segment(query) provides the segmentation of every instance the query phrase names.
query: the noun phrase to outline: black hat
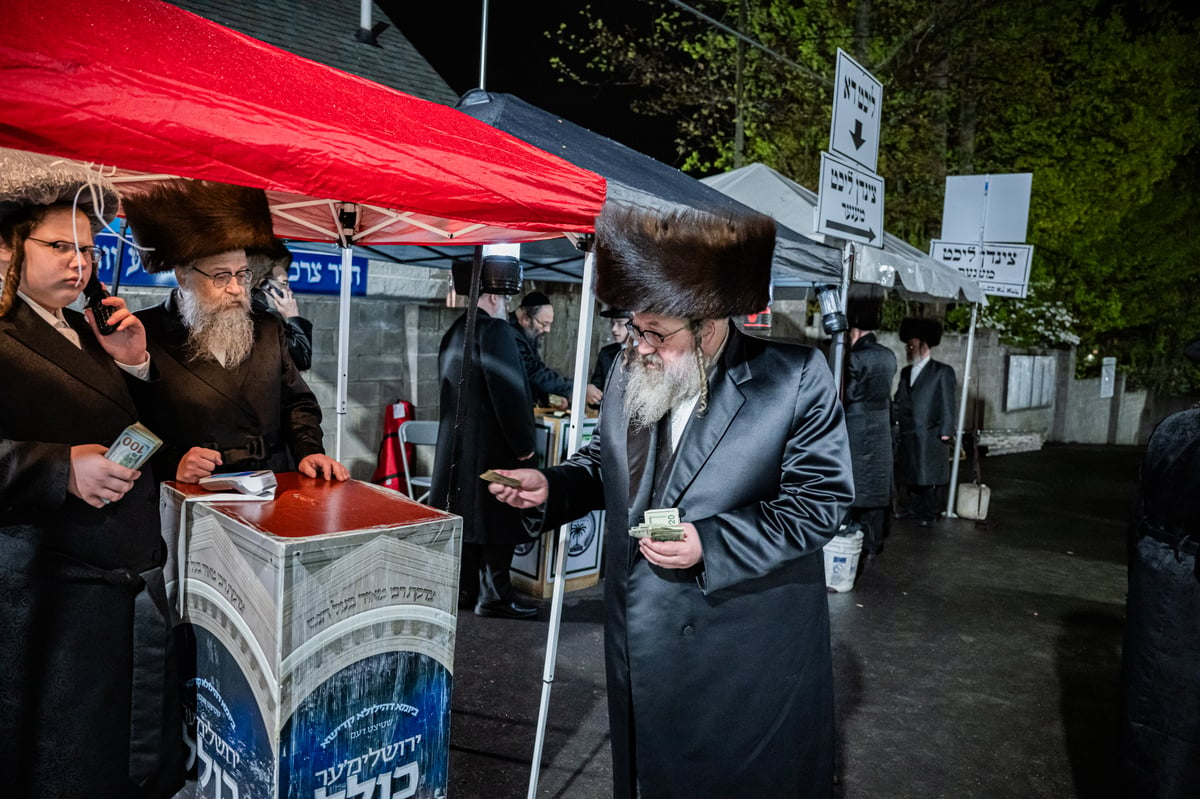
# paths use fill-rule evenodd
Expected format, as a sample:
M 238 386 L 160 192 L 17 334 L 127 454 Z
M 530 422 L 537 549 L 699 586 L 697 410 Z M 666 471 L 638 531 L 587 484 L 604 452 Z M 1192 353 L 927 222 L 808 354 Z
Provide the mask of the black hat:
M 179 179 L 162 183 L 143 193 L 130 193 L 123 198 L 123 209 L 141 253 L 142 265 L 146 272 L 157 273 L 188 264 L 198 259 L 236 250 L 245 250 L 249 255 L 278 253 L 278 240 L 274 237 L 268 201 L 264 190 L 212 182 Z
M 543 293 L 536 290 L 525 295 L 521 302 L 519 307 L 525 308 L 538 307 L 551 304 L 550 299 Z
M 940 344 L 942 333 L 942 327 L 939 321 L 933 319 L 917 318 L 910 317 L 903 320 L 900 325 L 899 336 L 902 341 L 907 341 L 914 338 L 921 340 L 929 347 L 935 347 Z
M 610 307 L 603 310 L 598 314 L 602 317 L 612 319 L 633 319 L 633 314 L 631 311 L 613 308 Z
M 860 330 L 867 331 L 878 330 L 882 322 L 883 301 L 879 298 L 851 297 L 847 305 L 847 320 L 850 327 Z
M 713 319 L 760 311 L 770 303 L 770 272 L 775 242 L 775 223 L 770 217 L 756 213 L 712 213 L 695 210 L 659 211 L 607 202 L 596 222 L 596 295 L 613 307 L 691 319 Z
M 510 296 L 520 292 L 523 279 L 523 268 L 518 258 L 511 256 L 490 256 L 483 257 L 480 278 L 480 293 Z M 472 270 L 472 260 L 454 260 L 452 264 L 452 275 L 454 290 L 458 295 L 469 296 Z

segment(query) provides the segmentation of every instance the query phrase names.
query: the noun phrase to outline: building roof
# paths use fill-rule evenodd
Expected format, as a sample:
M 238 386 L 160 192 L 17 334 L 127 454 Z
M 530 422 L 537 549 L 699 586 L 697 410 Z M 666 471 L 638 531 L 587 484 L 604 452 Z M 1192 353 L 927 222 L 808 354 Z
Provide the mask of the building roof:
M 399 30 L 372 4 L 373 24 L 390 23 L 373 44 L 358 41 L 360 6 L 358 0 L 213 0 L 173 0 L 172 4 L 225 26 L 298 55 L 433 102 L 454 105 L 459 97 Z

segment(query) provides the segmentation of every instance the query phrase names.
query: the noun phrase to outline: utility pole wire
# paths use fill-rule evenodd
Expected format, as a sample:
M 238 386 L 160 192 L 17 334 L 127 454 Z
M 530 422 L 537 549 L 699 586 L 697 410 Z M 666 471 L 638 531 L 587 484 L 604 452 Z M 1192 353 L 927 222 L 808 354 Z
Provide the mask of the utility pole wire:
M 783 63 L 808 75 L 826 86 L 833 87 L 834 81 L 774 51 L 757 41 L 735 30 L 713 18 L 679 0 L 670 0 L 670 2 L 723 31 L 748 44 L 764 52 Z

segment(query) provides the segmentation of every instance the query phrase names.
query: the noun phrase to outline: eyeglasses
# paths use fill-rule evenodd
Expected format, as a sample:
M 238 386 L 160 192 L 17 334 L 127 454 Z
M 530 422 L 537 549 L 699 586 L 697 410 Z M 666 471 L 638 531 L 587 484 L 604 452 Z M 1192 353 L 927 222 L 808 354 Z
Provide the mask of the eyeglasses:
M 26 239 L 46 246 L 52 250 L 55 255 L 65 260 L 74 258 L 78 252 L 84 263 L 91 264 L 100 262 L 103 257 L 103 251 L 100 247 L 92 245 L 78 247 L 72 242 L 58 240 L 54 241 L 47 241 L 27 236 Z
M 210 279 L 216 288 L 222 288 L 228 286 L 231 280 L 236 280 L 241 286 L 248 286 L 252 278 L 252 271 L 247 269 L 240 270 L 236 272 L 223 271 L 215 274 L 209 274 L 195 267 L 190 267 L 195 271 L 204 276 Z
M 667 334 L 663 334 L 653 331 L 641 329 L 631 321 L 627 321 L 625 325 L 630 334 L 655 349 L 659 348 L 664 343 L 666 339 L 681 331 L 689 328 L 690 323 L 683 326 Z

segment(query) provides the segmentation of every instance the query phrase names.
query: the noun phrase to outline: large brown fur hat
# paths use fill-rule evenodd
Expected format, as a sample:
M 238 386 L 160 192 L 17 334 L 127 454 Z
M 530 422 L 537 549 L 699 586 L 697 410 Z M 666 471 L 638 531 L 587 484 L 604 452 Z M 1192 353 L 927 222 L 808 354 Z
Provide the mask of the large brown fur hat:
M 191 263 L 197 259 L 235 250 L 245 250 L 249 253 L 270 253 L 276 249 L 268 203 L 264 190 L 203 181 L 178 180 L 161 183 L 145 193 L 127 195 L 123 199 L 123 209 L 141 253 L 143 269 L 154 274 Z
M 931 319 L 910 317 L 902 320 L 899 330 L 899 338 L 904 342 L 916 337 L 930 347 L 935 347 L 939 345 L 942 337 L 942 326 L 937 320 Z
M 694 210 L 663 212 L 608 202 L 596 221 L 596 295 L 605 303 L 618 308 L 690 319 L 712 319 L 757 312 L 767 307 L 770 297 L 770 273 L 775 241 L 775 222 L 769 217 L 756 213 L 718 215 Z

